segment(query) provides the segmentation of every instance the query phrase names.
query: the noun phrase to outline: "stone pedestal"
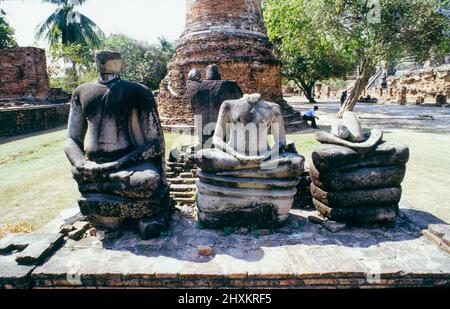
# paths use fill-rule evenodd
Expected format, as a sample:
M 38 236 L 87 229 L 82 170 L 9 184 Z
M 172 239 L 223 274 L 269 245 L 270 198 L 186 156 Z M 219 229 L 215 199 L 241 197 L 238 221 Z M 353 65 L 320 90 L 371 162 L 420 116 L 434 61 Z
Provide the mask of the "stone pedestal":
M 198 191 L 196 198 L 198 218 L 201 223 L 207 227 L 214 228 L 232 227 L 239 226 L 245 227 L 254 226 L 261 228 L 278 227 L 285 223 L 294 202 L 294 198 L 297 192 L 296 187 L 299 182 L 296 171 L 292 172 L 289 178 L 281 177 L 277 179 L 275 174 L 272 178 L 266 179 L 262 178 L 225 176 L 224 174 L 219 172 L 213 173 L 204 172 L 200 170 L 198 173 L 197 187 Z
M 311 183 L 311 190 L 314 205 L 321 214 L 330 220 L 351 223 L 394 222 L 398 214 L 398 206 L 402 194 L 401 185 L 406 172 L 406 164 L 409 158 L 409 149 L 405 146 L 388 142 L 380 142 L 373 150 L 359 151 L 344 146 L 329 144 L 323 144 L 312 153 L 312 163 L 310 169 Z

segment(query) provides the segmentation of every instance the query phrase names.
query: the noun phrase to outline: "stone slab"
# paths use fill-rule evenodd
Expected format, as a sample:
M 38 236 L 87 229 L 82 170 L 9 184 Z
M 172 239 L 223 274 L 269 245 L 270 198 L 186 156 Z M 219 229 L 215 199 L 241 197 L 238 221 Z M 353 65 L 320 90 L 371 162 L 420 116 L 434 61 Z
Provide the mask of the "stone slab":
M 24 250 L 17 254 L 16 259 L 17 263 L 21 265 L 37 265 L 42 262 L 62 245 L 64 241 L 64 234 L 55 233 L 53 234 L 33 234 L 34 238 L 35 238 L 33 242 L 30 242 Z
M 20 289 L 29 288 L 31 283 L 31 279 L 30 275 L 35 266 L 18 265 L 15 259 L 16 257 L 15 255 L 11 255 L 3 256 L 0 255 L 0 289 L 16 288 Z
M 171 233 L 156 239 L 142 240 L 132 231 L 123 231 L 122 236 L 114 240 L 101 240 L 95 237 L 88 237 L 79 241 L 70 240 L 45 263 L 34 270 L 31 275 L 33 288 L 97 287 L 129 287 L 134 288 L 151 287 L 173 287 L 177 288 L 194 287 L 226 287 L 243 288 L 248 287 L 343 288 L 366 287 L 428 287 L 439 286 L 450 287 L 450 255 L 423 236 L 420 229 L 410 221 L 400 218 L 392 229 L 375 226 L 349 227 L 334 234 L 322 226 L 310 222 L 307 218 L 316 212 L 303 210 L 292 210 L 287 226 L 274 230 L 235 229 L 219 231 L 204 229 L 191 219 L 183 217 L 177 212 L 172 216 Z M 210 256 L 199 255 L 198 246 L 210 247 L 214 250 Z

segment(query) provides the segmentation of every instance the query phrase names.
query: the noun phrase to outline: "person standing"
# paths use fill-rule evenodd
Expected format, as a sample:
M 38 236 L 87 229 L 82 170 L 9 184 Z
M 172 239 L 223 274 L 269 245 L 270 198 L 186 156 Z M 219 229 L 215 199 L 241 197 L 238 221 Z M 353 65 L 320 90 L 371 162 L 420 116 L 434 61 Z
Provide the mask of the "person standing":
M 341 101 L 341 107 L 342 107 L 346 100 L 348 95 L 348 91 L 346 90 L 345 90 L 341 93 L 340 103 Z
M 303 116 L 303 120 L 312 122 L 311 123 L 311 127 L 314 129 L 319 129 L 319 128 L 316 123 L 316 119 L 319 120 L 319 116 L 318 118 L 315 113 L 320 109 L 318 108 L 320 107 L 316 106 L 314 108 L 307 111 Z

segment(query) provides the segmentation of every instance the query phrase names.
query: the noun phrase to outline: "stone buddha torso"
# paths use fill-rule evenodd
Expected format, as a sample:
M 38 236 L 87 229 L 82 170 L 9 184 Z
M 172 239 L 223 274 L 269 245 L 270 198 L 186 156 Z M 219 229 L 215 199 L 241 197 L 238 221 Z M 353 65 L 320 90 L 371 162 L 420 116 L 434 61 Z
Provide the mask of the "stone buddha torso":
M 228 129 L 225 137 L 226 143 L 239 153 L 246 156 L 262 156 L 270 150 L 268 139 L 270 127 L 274 121 L 281 113 L 279 106 L 277 104 L 271 103 L 254 98 L 255 101 L 248 100 L 228 101 L 223 109 L 224 116 L 226 116 Z
M 126 219 L 139 220 L 139 232 L 143 238 L 158 236 L 161 229 L 165 228 L 171 210 L 169 190 L 165 172 L 165 145 L 163 131 L 160 123 L 155 100 L 150 89 L 138 83 L 121 80 L 119 75 L 123 66 L 120 54 L 106 51 L 96 53 L 97 68 L 100 74 L 98 82 L 81 85 L 75 90 L 72 98 L 68 129 L 68 136 L 65 152 L 72 166 L 73 177 L 77 182 L 81 197 L 78 202 L 82 214 L 88 216 L 94 225 L 116 228 Z
M 140 146 L 145 142 L 144 133 L 139 118 L 144 113 L 152 111 L 148 117 L 153 121 L 157 121 L 157 116 L 155 111 L 156 105 L 154 98 L 148 95 L 148 90 L 138 84 L 118 79 L 116 79 L 106 84 L 98 82 L 84 85 L 77 89 L 74 96 L 80 105 L 84 116 L 87 122 L 87 126 L 85 150 L 86 156 L 89 160 L 99 163 L 110 162 L 119 158 Z M 148 129 L 151 137 L 156 138 L 162 134 L 158 129 L 157 122 Z

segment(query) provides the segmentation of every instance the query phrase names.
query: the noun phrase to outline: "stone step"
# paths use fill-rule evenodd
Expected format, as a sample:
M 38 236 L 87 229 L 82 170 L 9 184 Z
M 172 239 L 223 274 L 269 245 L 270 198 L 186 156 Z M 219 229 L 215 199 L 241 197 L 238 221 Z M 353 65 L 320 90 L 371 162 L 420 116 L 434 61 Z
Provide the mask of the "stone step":
M 191 191 L 195 191 L 197 187 L 196 186 L 195 184 L 172 184 L 170 188 L 171 191 L 176 192 L 182 192 Z
M 185 163 L 169 162 L 168 162 L 165 164 L 169 167 L 179 167 L 183 168 L 187 166 L 187 164 Z
M 172 191 L 174 192 L 170 192 L 170 193 L 175 199 L 180 198 L 190 198 L 194 197 L 196 192 L 194 191 L 186 192 Z
M 191 197 L 193 198 L 176 198 L 175 200 L 176 202 L 191 203 L 195 203 L 195 198 Z
M 196 180 L 196 178 L 182 178 L 178 177 L 176 178 L 169 178 L 168 180 L 172 185 L 177 184 L 195 184 Z
M 180 177 L 183 178 L 193 178 L 195 177 L 194 173 L 190 172 L 184 172 L 180 174 Z

